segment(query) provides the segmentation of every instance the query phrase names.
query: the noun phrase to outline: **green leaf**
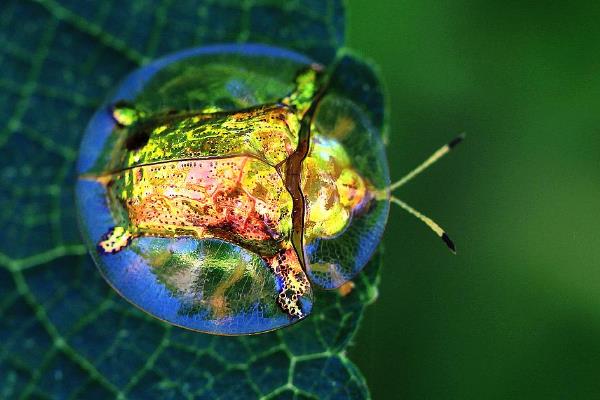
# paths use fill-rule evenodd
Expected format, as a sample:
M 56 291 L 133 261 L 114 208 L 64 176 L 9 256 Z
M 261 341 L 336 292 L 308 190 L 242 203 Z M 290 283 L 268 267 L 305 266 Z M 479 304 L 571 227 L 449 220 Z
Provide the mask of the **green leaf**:
M 188 47 L 221 42 L 263 42 L 294 49 L 328 65 L 343 45 L 344 19 L 341 1 L 298 1 L 286 3 L 265 0 L 231 1 L 179 1 L 83 2 L 76 0 L 4 0 L 0 14 L 0 135 L 0 208 L 0 398 L 186 398 L 304 398 L 319 399 L 342 398 L 361 399 L 370 397 L 364 379 L 343 352 L 352 339 L 365 306 L 375 299 L 378 271 L 381 259 L 379 253 L 355 280 L 356 288 L 344 298 L 337 292 L 319 292 L 312 316 L 297 325 L 273 333 L 244 337 L 218 337 L 186 331 L 153 319 L 125 302 L 103 281 L 86 252 L 79 236 L 73 201 L 74 165 L 81 134 L 95 109 L 125 74 L 157 56 Z M 352 83 L 360 77 L 377 82 L 370 68 L 354 57 L 344 55 L 358 67 L 346 72 L 347 92 L 358 100 L 377 126 L 381 126 L 383 105 L 380 90 L 373 92 L 373 98 L 363 97 Z

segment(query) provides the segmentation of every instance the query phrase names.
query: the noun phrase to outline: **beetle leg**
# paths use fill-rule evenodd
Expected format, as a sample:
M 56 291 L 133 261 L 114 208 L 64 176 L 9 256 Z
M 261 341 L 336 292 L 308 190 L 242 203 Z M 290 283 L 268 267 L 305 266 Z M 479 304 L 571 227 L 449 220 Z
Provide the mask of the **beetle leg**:
M 277 301 L 280 307 L 290 316 L 301 318 L 307 316 L 300 301 L 301 296 L 310 296 L 311 288 L 307 277 L 302 268 L 296 253 L 292 247 L 279 251 L 275 256 L 266 259 L 269 266 L 274 273 L 279 279 L 281 284 Z
M 129 126 L 136 122 L 140 116 L 140 111 L 136 110 L 134 106 L 124 101 L 121 101 L 114 104 L 112 108 L 112 116 L 116 122 L 120 125 L 124 127 Z
M 347 281 L 338 288 L 338 293 L 343 297 L 347 296 L 348 295 L 352 292 L 355 287 L 355 284 L 351 281 Z
M 132 233 L 127 229 L 120 226 L 116 226 L 109 231 L 106 236 L 106 239 L 97 244 L 104 253 L 115 253 L 121 250 L 128 245 L 133 237 Z

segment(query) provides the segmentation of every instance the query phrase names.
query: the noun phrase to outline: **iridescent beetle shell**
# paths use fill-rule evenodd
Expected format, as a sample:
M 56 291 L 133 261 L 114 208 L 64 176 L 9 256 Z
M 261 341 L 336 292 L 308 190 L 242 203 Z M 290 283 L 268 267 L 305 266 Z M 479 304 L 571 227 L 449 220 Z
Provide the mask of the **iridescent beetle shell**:
M 300 54 L 273 47 L 247 44 L 212 46 L 180 52 L 149 64 L 128 76 L 105 106 L 96 113 L 85 132 L 78 164 L 77 203 L 83 233 L 94 259 L 105 278 L 123 297 L 150 314 L 181 327 L 210 333 L 231 335 L 263 332 L 289 325 L 311 314 L 315 288 L 334 289 L 349 281 L 363 268 L 378 244 L 387 218 L 389 175 L 380 134 L 360 107 L 336 83 L 337 65 L 328 70 Z

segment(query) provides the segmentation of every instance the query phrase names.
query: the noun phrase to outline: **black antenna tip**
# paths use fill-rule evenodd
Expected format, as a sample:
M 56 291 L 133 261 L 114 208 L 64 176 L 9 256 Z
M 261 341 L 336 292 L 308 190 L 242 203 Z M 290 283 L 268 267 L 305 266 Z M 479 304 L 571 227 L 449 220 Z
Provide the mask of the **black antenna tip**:
M 441 237 L 442 239 L 450 250 L 455 254 L 456 254 L 456 249 L 454 243 L 446 233 L 444 232 Z
M 448 143 L 448 147 L 451 149 L 453 148 L 460 143 L 465 139 L 466 135 L 465 133 L 462 133 L 453 139 Z

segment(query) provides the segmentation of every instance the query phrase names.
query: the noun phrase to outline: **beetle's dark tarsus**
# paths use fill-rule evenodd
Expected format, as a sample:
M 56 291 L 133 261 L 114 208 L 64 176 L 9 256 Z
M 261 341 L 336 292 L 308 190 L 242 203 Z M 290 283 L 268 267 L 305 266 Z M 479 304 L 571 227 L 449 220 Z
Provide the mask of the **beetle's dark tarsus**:
M 150 138 L 151 134 L 151 130 L 146 129 L 142 128 L 135 131 L 126 139 L 125 144 L 126 149 L 131 151 L 140 149 L 145 146 L 148 142 Z

